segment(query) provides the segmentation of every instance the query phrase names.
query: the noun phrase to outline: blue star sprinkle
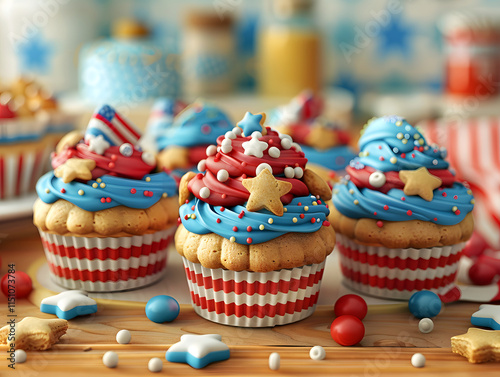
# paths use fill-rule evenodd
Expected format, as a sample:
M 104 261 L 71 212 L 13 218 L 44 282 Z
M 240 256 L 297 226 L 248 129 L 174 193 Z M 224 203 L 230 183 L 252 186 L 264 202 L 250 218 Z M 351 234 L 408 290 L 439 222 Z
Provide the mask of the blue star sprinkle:
M 237 123 L 237 127 L 238 126 L 243 129 L 243 136 L 250 136 L 254 131 L 263 132 L 263 124 L 265 120 L 265 114 L 261 113 L 255 114 L 255 115 L 247 111 L 245 115 L 241 121 Z

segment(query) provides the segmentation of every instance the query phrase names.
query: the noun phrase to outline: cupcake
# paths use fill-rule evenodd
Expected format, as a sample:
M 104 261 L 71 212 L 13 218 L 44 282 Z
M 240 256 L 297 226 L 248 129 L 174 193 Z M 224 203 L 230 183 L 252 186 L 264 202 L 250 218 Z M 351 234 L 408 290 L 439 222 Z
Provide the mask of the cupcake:
M 158 159 L 160 167 L 179 178 L 188 171 L 196 171 L 199 161 L 204 159 L 206 148 L 215 142 L 218 136 L 232 129 L 231 123 L 226 114 L 218 108 L 208 103 L 198 100 L 179 113 L 179 109 L 184 107 L 183 103 L 162 99 L 157 101 L 148 124 L 148 134 L 153 137 L 159 150 Z
M 395 116 L 372 119 L 365 128 L 359 141 L 360 153 L 347 168 L 348 175 L 333 190 L 333 206 L 330 219 L 337 233 L 337 243 L 344 281 L 347 286 L 364 293 L 385 298 L 408 299 L 417 291 L 430 290 L 442 295 L 453 288 L 459 260 L 466 241 L 470 238 L 474 226 L 472 216 L 474 201 L 471 190 L 457 179 L 446 160 L 446 149 L 428 145 L 423 135 L 402 118 Z
M 315 309 L 326 257 L 332 252 L 335 242 L 335 233 L 327 218 L 330 211 L 323 201 L 331 198 L 330 188 L 322 179 L 306 167 L 307 160 L 297 144 L 289 137 L 264 126 L 265 114 L 246 113 L 244 119 L 232 130 L 217 138 L 217 144 L 206 148 L 206 158 L 198 164 L 201 173 L 188 172 L 181 180 L 179 189 L 180 215 L 181 222 L 175 236 L 176 249 L 183 257 L 194 310 L 202 317 L 221 324 L 249 327 L 267 327 L 295 322 L 311 315 Z
M 127 290 L 151 284 L 160 278 L 166 265 L 167 255 L 166 248 L 174 233 L 178 215 L 178 209 L 175 180 L 164 172 L 155 173 L 157 166 L 155 156 L 137 147 L 141 135 L 133 125 L 106 104 L 94 114 L 84 134 L 75 131 L 67 135 L 60 141 L 51 159 L 54 170 L 41 177 L 36 187 L 39 198 L 34 205 L 34 223 L 39 230 L 50 270 L 51 278 L 65 288 L 98 292 Z
M 41 175 L 48 170 L 50 153 L 63 135 L 74 128 L 75 120 L 73 116 L 61 112 L 55 99 L 44 89 L 34 82 L 26 79 L 20 79 L 8 87 L 0 90 L 0 200 L 8 200 L 35 192 L 35 183 Z

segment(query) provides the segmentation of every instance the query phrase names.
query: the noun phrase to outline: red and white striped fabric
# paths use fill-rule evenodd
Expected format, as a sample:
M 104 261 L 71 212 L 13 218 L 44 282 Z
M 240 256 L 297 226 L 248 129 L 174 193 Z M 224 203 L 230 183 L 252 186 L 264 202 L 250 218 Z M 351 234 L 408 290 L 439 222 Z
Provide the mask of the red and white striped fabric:
M 314 312 L 318 298 L 325 262 L 291 269 L 286 269 L 264 273 L 206 268 L 197 263 L 193 263 L 183 258 L 189 288 L 194 309 L 200 316 L 211 321 L 222 324 L 243 327 L 269 327 L 286 324 L 298 321 L 308 317 Z
M 166 265 L 167 257 L 167 247 L 173 238 L 175 227 L 171 227 L 151 234 L 146 234 L 141 236 L 94 238 L 66 236 L 40 231 L 42 241 L 52 278 L 57 284 L 70 289 L 80 289 L 90 292 L 113 292 L 138 288 L 152 283 L 160 278 Z
M 433 142 L 448 149 L 448 160 L 451 166 L 456 172 L 457 178 L 468 182 L 475 198 L 475 207 L 473 211 L 477 230 L 486 238 L 492 247 L 500 250 L 500 117 L 480 117 L 465 119 L 445 119 L 425 121 L 418 125 L 426 136 L 428 142 Z
M 341 234 L 337 234 L 337 249 L 340 254 L 341 268 L 345 284 L 351 288 L 370 295 L 386 298 L 397 299 L 409 299 L 413 293 L 422 290 L 430 290 L 443 295 L 455 287 L 454 283 L 458 268 L 458 263 L 465 243 L 447 246 L 424 249 L 392 249 L 384 247 L 361 245 Z

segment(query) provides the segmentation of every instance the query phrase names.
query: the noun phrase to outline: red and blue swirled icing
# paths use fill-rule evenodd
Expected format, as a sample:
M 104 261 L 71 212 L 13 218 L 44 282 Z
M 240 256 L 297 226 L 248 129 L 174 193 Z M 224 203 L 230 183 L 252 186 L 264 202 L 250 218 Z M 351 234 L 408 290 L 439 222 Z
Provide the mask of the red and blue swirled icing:
M 399 221 L 420 220 L 443 225 L 455 225 L 462 221 L 475 205 L 471 190 L 456 180 L 453 172 L 449 170 L 449 165 L 446 160 L 446 149 L 428 145 L 423 135 L 403 118 L 396 116 L 389 116 L 370 120 L 359 141 L 360 157 L 354 158 L 346 169 L 348 175 L 339 183 L 334 186 L 332 202 L 341 214 L 351 218 L 369 218 L 388 221 Z M 399 170 L 414 170 L 424 167 L 433 175 L 441 179 L 441 186 L 433 190 L 433 198 L 429 201 L 415 195 L 406 195 L 403 190 L 404 184 L 399 177 Z

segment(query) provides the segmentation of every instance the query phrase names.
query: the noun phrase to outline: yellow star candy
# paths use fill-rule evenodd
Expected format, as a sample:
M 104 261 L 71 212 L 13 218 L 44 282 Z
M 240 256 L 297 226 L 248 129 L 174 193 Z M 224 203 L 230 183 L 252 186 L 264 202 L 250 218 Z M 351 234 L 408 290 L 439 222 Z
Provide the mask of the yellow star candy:
M 92 170 L 96 167 L 96 163 L 94 160 L 86 159 L 70 158 L 63 164 L 57 167 L 54 172 L 55 176 L 62 179 L 64 183 L 68 183 L 76 179 L 87 180 L 92 179 Z
M 429 172 L 424 166 L 416 170 L 403 170 L 399 172 L 399 176 L 401 180 L 405 185 L 403 190 L 406 195 L 417 195 L 421 197 L 427 201 L 431 201 L 433 198 L 433 190 L 441 186 L 442 182 L 441 179 L 429 173 Z

